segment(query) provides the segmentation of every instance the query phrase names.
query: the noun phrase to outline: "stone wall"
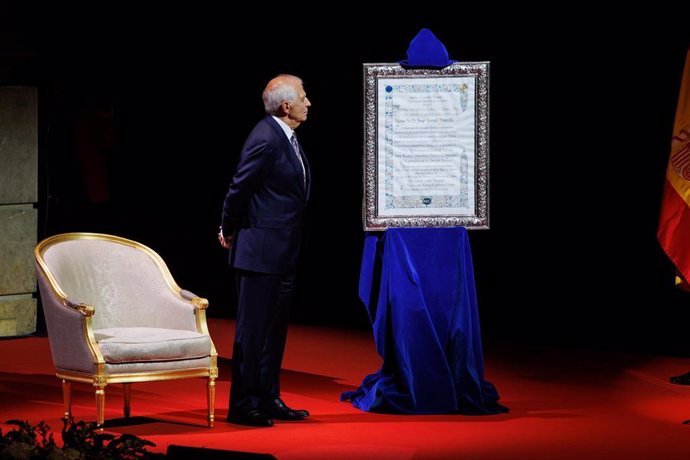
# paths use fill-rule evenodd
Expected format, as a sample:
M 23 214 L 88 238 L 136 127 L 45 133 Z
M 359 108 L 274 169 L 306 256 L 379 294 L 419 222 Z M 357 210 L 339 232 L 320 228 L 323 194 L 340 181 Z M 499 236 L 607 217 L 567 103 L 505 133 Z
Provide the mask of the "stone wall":
M 0 87 L 0 336 L 14 336 L 32 334 L 36 329 L 36 281 L 33 254 L 37 236 L 37 213 L 36 204 L 38 200 L 37 182 L 38 160 L 38 126 L 37 89 L 32 87 Z

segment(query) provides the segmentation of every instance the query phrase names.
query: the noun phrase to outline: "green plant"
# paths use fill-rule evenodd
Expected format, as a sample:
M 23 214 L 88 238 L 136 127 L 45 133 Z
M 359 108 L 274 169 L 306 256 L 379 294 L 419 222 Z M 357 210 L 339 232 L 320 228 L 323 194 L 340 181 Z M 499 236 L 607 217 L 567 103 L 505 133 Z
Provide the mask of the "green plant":
M 166 457 L 161 453 L 153 453 L 146 450 L 147 446 L 154 446 L 156 444 L 133 435 L 125 434 L 118 436 L 100 432 L 95 423 L 87 423 L 83 421 L 75 422 L 70 419 L 63 419 L 63 425 L 62 434 L 63 446 L 59 447 L 55 442 L 49 426 L 43 420 L 34 426 L 27 421 L 17 420 L 9 420 L 4 423 L 17 427 L 4 434 L 0 431 L 0 460 L 12 460 L 16 459 L 27 460 L 41 459 L 60 460 L 81 460 L 158 459 Z

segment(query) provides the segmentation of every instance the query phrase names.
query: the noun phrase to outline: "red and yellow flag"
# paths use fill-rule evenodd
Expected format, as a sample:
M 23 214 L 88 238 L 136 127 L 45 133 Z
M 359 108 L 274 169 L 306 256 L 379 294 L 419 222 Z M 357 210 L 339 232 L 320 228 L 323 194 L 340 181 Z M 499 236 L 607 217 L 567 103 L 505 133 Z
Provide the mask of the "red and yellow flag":
M 690 47 L 687 53 L 675 117 L 671 147 L 671 151 L 666 173 L 657 237 L 662 247 L 677 269 L 676 285 L 690 290 L 688 283 L 690 279 Z

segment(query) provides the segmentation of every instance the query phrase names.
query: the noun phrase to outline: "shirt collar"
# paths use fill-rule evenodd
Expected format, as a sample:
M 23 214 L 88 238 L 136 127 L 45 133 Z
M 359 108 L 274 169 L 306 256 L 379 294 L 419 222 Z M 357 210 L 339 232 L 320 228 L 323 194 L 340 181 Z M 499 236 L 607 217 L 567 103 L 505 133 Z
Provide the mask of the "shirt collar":
M 279 125 L 282 129 L 289 140 L 290 140 L 294 132 L 288 125 L 277 117 L 273 115 L 271 115 L 274 120 L 278 122 Z

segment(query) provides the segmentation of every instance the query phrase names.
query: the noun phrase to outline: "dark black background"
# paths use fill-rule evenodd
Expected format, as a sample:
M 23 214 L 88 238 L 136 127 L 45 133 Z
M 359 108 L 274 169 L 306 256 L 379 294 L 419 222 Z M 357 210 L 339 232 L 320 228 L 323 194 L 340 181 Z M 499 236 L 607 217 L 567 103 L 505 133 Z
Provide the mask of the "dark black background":
M 263 114 L 260 96 L 266 81 L 279 72 L 302 76 L 312 105 L 308 122 L 299 128 L 300 140 L 311 162 L 314 177 L 300 285 L 292 318 L 295 322 L 341 327 L 368 328 L 368 319 L 356 295 L 364 231 L 361 224 L 363 136 L 362 63 L 405 60 L 409 42 L 423 26 L 430 29 L 445 45 L 452 59 L 490 62 L 490 229 L 470 232 L 484 339 L 559 344 L 687 355 L 690 351 L 690 295 L 673 288 L 673 268 L 658 245 L 655 235 L 676 103 L 690 31 L 684 10 L 626 9 L 604 14 L 594 9 L 471 8 L 460 4 L 452 10 L 429 3 L 423 11 L 371 5 L 333 4 L 303 12 L 293 6 L 245 5 L 240 13 L 229 3 L 131 4 L 127 2 L 59 5 L 54 2 L 14 1 L 3 3 L 0 17 L 4 84 L 30 84 L 39 87 L 41 173 L 39 238 L 63 231 L 102 231 L 138 240 L 160 253 L 181 286 L 210 299 L 210 316 L 234 316 L 233 288 L 225 254 L 216 241 L 222 200 L 246 135 Z M 108 158 L 109 200 L 101 204 L 88 201 L 76 150 L 72 114 L 76 111 L 113 125 L 114 143 L 100 152 Z

